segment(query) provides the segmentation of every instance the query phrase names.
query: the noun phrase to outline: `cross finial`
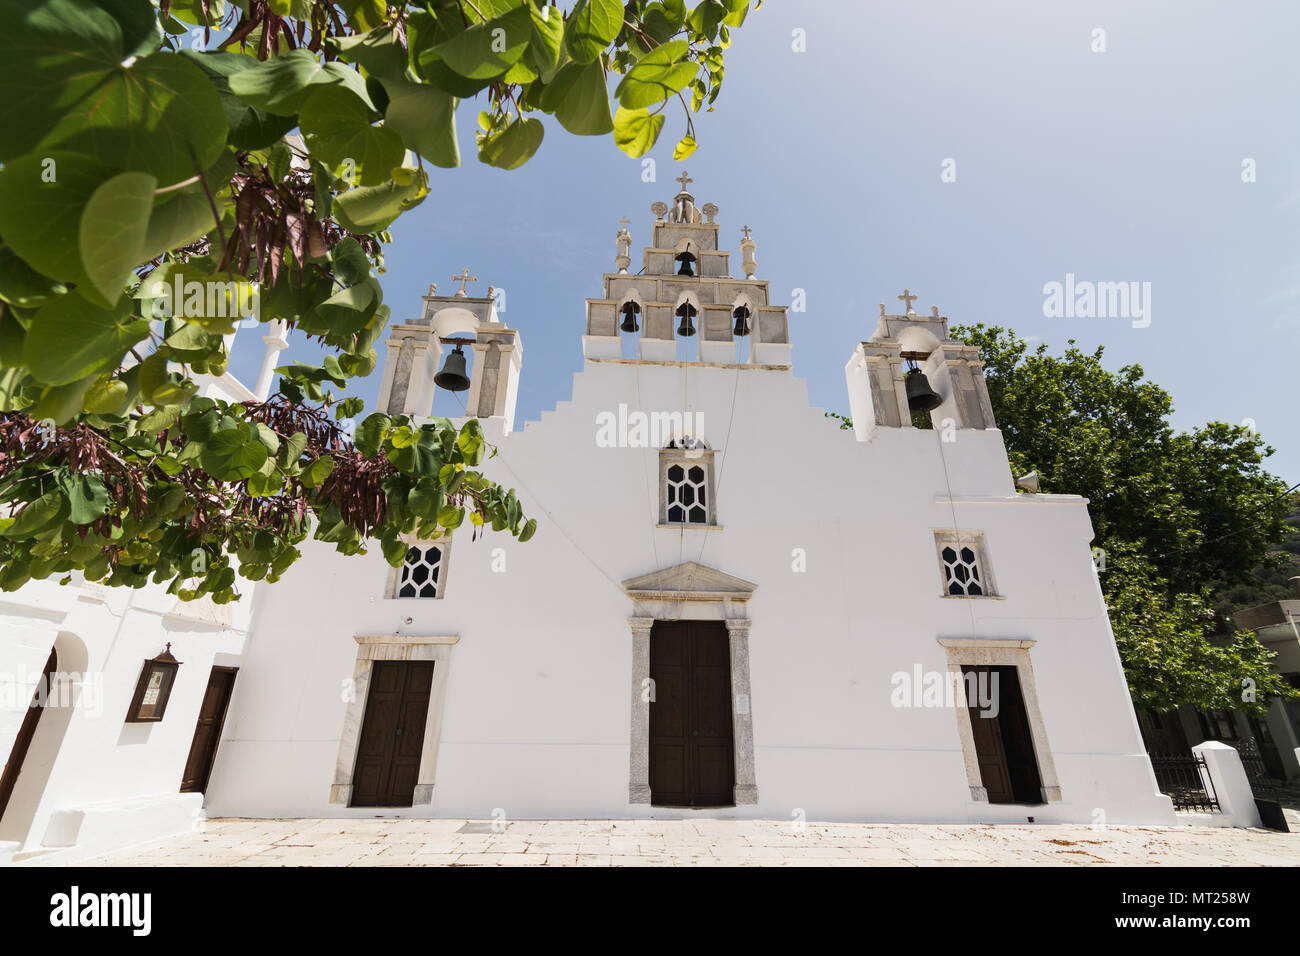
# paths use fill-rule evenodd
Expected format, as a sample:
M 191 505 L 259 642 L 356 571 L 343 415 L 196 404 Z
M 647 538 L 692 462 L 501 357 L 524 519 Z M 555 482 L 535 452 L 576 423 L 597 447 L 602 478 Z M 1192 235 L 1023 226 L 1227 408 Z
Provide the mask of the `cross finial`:
M 454 293 L 455 297 L 467 297 L 467 293 L 465 287 L 468 282 L 474 282 L 478 281 L 478 277 L 469 275 L 468 268 L 464 268 L 461 275 L 454 275 L 451 277 L 453 281 L 459 281 L 461 284 L 459 290 Z
M 630 219 L 625 216 L 616 221 L 620 224 L 621 231 L 627 231 L 627 227 L 630 223 Z
M 913 312 L 911 303 L 919 297 L 911 294 L 909 290 L 905 288 L 904 293 L 896 298 L 905 302 L 905 313 L 910 314 Z
M 746 225 L 742 227 L 743 239 L 751 239 L 751 228 Z
M 686 193 L 688 184 L 694 181 L 693 179 L 689 177 L 687 171 L 684 169 L 682 175 L 674 180 L 680 183 L 682 187 L 681 191 Z

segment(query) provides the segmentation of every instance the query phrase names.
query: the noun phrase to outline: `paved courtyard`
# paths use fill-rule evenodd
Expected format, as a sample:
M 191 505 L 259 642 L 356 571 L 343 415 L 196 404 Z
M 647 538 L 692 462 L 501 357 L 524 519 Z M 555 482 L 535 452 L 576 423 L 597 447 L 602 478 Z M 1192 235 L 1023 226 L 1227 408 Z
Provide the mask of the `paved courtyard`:
M 86 861 L 88 865 L 163 866 L 485 866 L 854 865 L 877 866 L 1083 865 L 1300 866 L 1300 833 L 1217 828 L 1092 827 L 1077 825 L 996 825 L 805 824 L 801 829 L 787 821 L 520 821 L 501 824 L 467 820 L 215 819 L 193 833 Z

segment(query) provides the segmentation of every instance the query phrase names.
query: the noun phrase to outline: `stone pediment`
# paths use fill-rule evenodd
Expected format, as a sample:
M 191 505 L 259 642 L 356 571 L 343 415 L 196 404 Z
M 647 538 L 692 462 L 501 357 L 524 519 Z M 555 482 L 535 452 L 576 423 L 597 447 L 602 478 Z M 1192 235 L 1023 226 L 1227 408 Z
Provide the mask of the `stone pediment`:
M 704 600 L 748 600 L 756 588 L 754 583 L 695 562 L 686 562 L 623 581 L 622 585 L 630 597 L 641 599 Z

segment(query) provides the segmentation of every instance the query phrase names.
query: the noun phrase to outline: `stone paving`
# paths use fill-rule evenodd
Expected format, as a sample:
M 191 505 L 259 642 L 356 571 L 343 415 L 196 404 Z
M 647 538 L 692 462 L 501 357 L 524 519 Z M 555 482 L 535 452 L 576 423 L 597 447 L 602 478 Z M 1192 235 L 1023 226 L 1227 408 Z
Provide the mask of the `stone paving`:
M 500 824 L 467 820 L 214 819 L 190 834 L 84 861 L 77 865 L 132 866 L 499 866 L 842 865 L 846 866 L 1117 865 L 1257 866 L 1300 865 L 1300 833 L 1283 834 L 1259 829 L 1126 827 L 1094 828 L 1082 825 L 1028 825 L 806 824 L 800 829 L 790 822 L 713 820 L 519 821 Z

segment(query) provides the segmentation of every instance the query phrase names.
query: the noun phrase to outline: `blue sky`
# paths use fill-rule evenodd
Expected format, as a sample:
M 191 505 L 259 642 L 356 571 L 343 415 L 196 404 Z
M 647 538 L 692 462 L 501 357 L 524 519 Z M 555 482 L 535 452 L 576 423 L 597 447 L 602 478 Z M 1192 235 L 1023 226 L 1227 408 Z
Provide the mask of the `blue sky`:
M 517 425 L 570 396 L 572 373 L 580 369 L 585 297 L 601 295 L 600 273 L 612 270 L 617 219 L 630 217 L 635 263 L 648 239 L 653 201 L 670 201 L 684 164 L 698 203 L 713 202 L 738 275 L 740 226 L 753 227 L 760 277 L 771 280 L 773 301 L 788 305 L 796 288 L 806 289 L 807 311 L 790 315 L 796 375 L 807 379 L 813 404 L 847 412 L 843 367 L 855 343 L 871 335 L 880 301 L 894 310 L 904 286 L 919 294 L 918 312 L 936 305 L 953 322 L 1007 325 L 1058 350 L 1072 337 L 1085 349 L 1104 343 L 1108 368 L 1136 362 L 1174 397 L 1176 427 L 1250 419 L 1277 451 L 1267 467 L 1293 483 L 1300 480 L 1296 357 L 1300 352 L 1300 260 L 1296 257 L 1300 193 L 1300 107 L 1293 40 L 1300 34 L 1300 7 L 1290 3 L 910 2 L 905 4 L 832 0 L 769 0 L 735 34 L 717 111 L 695 117 L 701 148 L 682 165 L 670 157 L 685 120 L 672 108 L 655 157 L 658 182 L 642 182 L 641 163 L 620 153 L 610 137 L 572 137 L 551 120 L 540 152 L 522 169 L 504 173 L 476 162 L 473 133 L 479 103 L 465 101 L 459 114 L 462 168 L 433 171 L 433 195 L 395 226 L 382 285 L 395 318 L 417 315 L 429 281 L 449 292 L 461 267 L 507 293 L 505 320 L 522 333 L 524 360 Z M 1043 286 L 1069 273 L 1081 280 L 1151 282 L 1151 323 L 1143 329 L 1122 318 L 1045 318 Z M 261 349 L 254 335 L 243 332 L 231 369 L 251 382 Z M 353 391 L 374 401 L 378 370 Z M 1256 182 L 1242 182 L 1244 159 L 1254 159 Z M 955 160 L 956 182 L 940 179 L 946 159 Z M 1092 52 L 1096 28 L 1105 29 L 1105 53 Z M 795 30 L 805 31 L 806 53 L 791 49 Z M 308 358 L 314 350 L 295 344 L 287 356 Z M 440 392 L 438 412 L 456 412 Z

